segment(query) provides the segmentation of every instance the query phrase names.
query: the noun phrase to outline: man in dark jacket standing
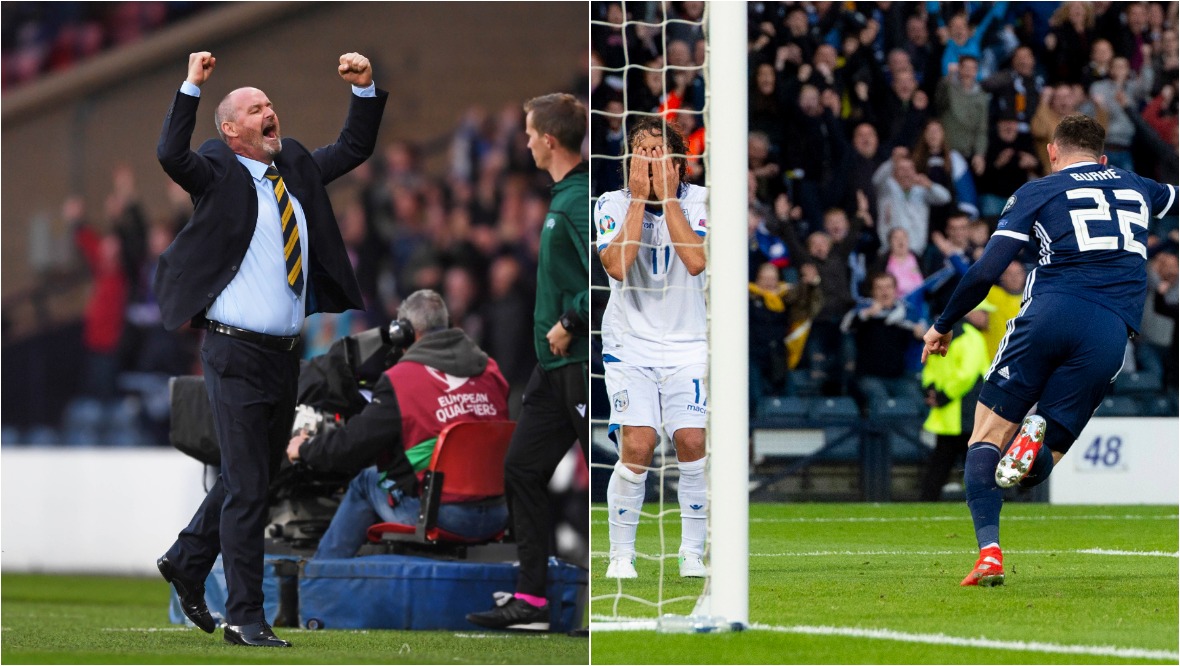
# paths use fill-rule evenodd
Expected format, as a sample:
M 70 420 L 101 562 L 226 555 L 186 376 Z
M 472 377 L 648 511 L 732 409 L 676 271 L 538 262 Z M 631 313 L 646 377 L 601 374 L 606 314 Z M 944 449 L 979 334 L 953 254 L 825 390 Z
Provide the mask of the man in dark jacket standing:
M 580 442 L 588 461 L 589 444 L 588 395 L 589 313 L 588 309 L 590 214 L 588 168 L 580 154 L 587 127 L 586 109 L 573 95 L 557 93 L 535 98 L 525 104 L 528 144 L 537 165 L 554 178 L 553 198 L 541 232 L 533 335 L 539 363 L 525 389 L 522 409 L 505 462 L 505 477 L 520 565 L 516 593 L 510 600 L 486 612 L 469 614 L 467 620 L 481 626 L 500 629 L 548 630 L 550 610 L 545 595 L 552 527 L 548 483 L 557 466 L 575 442 Z
M 310 439 L 302 432 L 291 439 L 286 453 L 292 462 L 301 461 L 318 470 L 356 473 L 314 556 L 318 558 L 351 558 L 365 542 L 368 527 L 378 522 L 417 523 L 420 510 L 418 477 L 429 466 L 440 432 L 451 423 L 508 420 L 508 384 L 495 363 L 459 328 L 449 328 L 449 315 L 441 295 L 431 290 L 420 290 L 407 297 L 398 310 L 398 318 L 409 322 L 416 338 L 400 360 L 377 380 L 370 403 L 342 428 L 329 430 Z M 440 528 L 470 538 L 487 538 L 503 530 L 509 513 L 503 502 L 487 502 L 492 498 L 453 497 L 444 492 L 437 520 Z
M 195 213 L 160 259 L 154 282 L 165 328 L 172 331 L 190 319 L 195 327 L 209 329 L 200 355 L 221 450 L 221 475 L 192 519 L 157 565 L 163 575 L 176 589 L 185 615 L 209 634 L 217 627 L 205 604 L 203 583 L 220 551 L 223 555 L 227 588 L 225 641 L 243 646 L 290 647 L 275 636 L 263 614 L 262 571 L 269 480 L 289 441 L 296 400 L 299 332 L 306 314 L 361 308 L 361 296 L 324 186 L 371 156 L 388 94 L 374 88 L 369 60 L 354 52 L 339 57 L 338 73 L 354 90 L 348 118 L 337 142 L 311 152 L 295 140 L 281 138 L 279 119 L 267 95 L 256 88 L 235 89 L 217 105 L 215 120 L 220 140 L 208 140 L 195 152 L 189 149 L 201 90 L 217 63 L 209 52 L 190 53 L 187 77 L 166 116 L 156 154 L 166 173 L 193 197 Z

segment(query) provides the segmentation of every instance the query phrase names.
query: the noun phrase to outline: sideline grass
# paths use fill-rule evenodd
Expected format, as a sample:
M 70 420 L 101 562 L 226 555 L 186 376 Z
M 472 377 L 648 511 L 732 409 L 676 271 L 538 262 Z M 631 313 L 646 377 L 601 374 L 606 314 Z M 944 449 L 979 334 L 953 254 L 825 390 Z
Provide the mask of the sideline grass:
M 1089 507 L 1010 503 L 1005 507 L 1002 528 L 1007 584 L 997 588 L 960 588 L 958 584 L 974 563 L 978 551 L 966 508 L 955 504 L 764 504 L 751 506 L 750 619 L 754 623 L 779 627 L 816 626 L 890 630 L 907 634 L 938 634 L 958 638 L 985 638 L 1005 642 L 1036 641 L 1064 646 L 1110 646 L 1176 653 L 1180 645 L 1177 507 Z M 658 635 L 653 632 L 594 632 L 591 655 L 594 663 L 642 663 L 1174 663 L 1176 659 L 1154 659 L 1022 651 L 837 636 L 817 636 L 756 630 L 735 635 Z M 674 557 L 679 534 L 678 515 L 665 516 L 665 538 L 671 549 L 663 582 L 665 597 L 697 595 L 702 583 L 678 579 Z M 615 590 L 616 582 L 603 580 L 608 546 L 604 512 L 593 512 L 592 590 L 595 598 Z M 630 600 L 595 599 L 591 615 L 655 618 L 659 610 Z M 623 594 L 655 600 L 657 562 L 638 560 L 639 579 L 622 583 Z M 658 552 L 656 521 L 645 519 L 639 532 L 640 551 Z M 1159 553 L 1143 556 L 1081 552 L 1093 549 Z M 689 613 L 692 601 L 669 604 L 662 612 Z
M 290 649 L 251 649 L 224 644 L 220 630 L 211 635 L 167 623 L 168 589 L 164 581 L 151 579 L 78 576 L 4 574 L 0 578 L 1 623 L 0 661 L 7 663 L 177 663 L 182 664 L 215 663 L 279 664 L 288 663 L 478 663 L 587 664 L 588 640 L 560 635 L 522 635 L 480 631 L 460 632 L 393 631 L 313 631 L 280 628 L 275 632 L 295 645 Z

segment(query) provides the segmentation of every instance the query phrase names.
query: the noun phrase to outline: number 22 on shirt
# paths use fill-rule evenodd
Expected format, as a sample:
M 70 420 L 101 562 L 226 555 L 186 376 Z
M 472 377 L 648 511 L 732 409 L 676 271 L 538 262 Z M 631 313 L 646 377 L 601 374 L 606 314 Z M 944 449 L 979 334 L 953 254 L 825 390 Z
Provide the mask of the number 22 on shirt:
M 1066 192 L 1067 198 L 1072 200 L 1087 199 L 1094 202 L 1094 208 L 1071 209 L 1070 214 L 1079 250 L 1083 251 L 1120 249 L 1119 236 L 1092 234 L 1090 222 L 1112 222 L 1111 205 L 1107 198 L 1107 191 L 1114 196 L 1118 223 L 1118 230 L 1123 241 L 1121 249 L 1138 254 L 1146 260 L 1147 254 L 1145 245 L 1134 238 L 1136 226 L 1146 231 L 1148 224 L 1148 207 L 1142 195 L 1138 191 L 1130 189 L 1105 190 L 1097 188 L 1076 188 Z M 1137 210 L 1129 210 L 1118 206 L 1118 202 L 1127 202 L 1135 205 Z M 1094 231 L 1099 231 L 1108 225 L 1099 224 Z

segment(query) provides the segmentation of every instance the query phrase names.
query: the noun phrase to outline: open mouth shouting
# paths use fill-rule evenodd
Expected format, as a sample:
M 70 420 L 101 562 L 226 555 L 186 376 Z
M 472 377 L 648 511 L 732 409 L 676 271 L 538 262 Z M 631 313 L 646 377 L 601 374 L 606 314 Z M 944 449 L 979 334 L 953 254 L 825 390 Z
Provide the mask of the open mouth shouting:
M 279 124 L 276 116 L 268 120 L 264 120 L 261 127 L 261 134 L 264 142 L 268 149 L 276 153 L 281 149 L 281 137 Z

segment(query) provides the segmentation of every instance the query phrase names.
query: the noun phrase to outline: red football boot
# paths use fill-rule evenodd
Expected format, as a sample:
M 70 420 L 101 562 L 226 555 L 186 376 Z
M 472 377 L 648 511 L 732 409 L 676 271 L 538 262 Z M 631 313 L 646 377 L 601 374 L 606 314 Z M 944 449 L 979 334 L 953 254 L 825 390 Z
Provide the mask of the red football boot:
M 1004 584 L 1004 575 L 1001 549 L 997 546 L 982 549 L 974 568 L 961 583 L 961 586 L 995 586 Z
M 1046 421 L 1042 416 L 1032 415 L 1025 418 L 1017 435 L 997 465 L 995 475 L 996 484 L 1002 488 L 1011 488 L 1024 479 L 1030 471 L 1042 445 L 1046 429 Z

